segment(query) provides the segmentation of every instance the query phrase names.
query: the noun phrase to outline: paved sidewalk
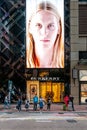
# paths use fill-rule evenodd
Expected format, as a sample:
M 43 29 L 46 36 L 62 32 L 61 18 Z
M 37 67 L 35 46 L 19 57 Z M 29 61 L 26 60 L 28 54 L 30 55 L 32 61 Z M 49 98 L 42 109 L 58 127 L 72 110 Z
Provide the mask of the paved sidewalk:
M 4 109 L 4 105 L 2 104 L 0 104 L 0 112 L 14 112 L 18 111 L 16 108 L 16 104 L 11 104 L 10 109 Z M 50 112 L 63 112 L 63 104 L 53 104 L 52 103 Z M 87 105 L 74 105 L 75 111 L 76 112 L 87 112 Z M 35 112 L 33 110 L 33 106 L 31 103 L 30 106 L 29 111 L 31 112 Z M 47 111 L 48 113 L 47 108 L 47 106 L 45 105 L 43 109 L 44 113 L 45 112 Z M 26 111 L 23 103 L 22 106 L 22 111 Z M 38 113 L 39 109 L 39 107 L 37 111 Z M 65 112 L 65 111 L 64 110 L 64 112 Z M 66 112 L 67 112 L 67 111 L 66 110 Z

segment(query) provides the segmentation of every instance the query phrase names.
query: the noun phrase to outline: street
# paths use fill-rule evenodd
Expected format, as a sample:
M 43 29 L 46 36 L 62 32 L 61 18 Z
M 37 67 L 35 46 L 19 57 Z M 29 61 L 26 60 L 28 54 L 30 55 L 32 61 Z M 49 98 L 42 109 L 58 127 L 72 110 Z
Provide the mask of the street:
M 58 130 L 83 130 L 81 129 L 87 130 L 87 112 L 30 112 L 22 111 L 20 112 L 0 112 L 0 130 L 55 130 L 53 129 Z

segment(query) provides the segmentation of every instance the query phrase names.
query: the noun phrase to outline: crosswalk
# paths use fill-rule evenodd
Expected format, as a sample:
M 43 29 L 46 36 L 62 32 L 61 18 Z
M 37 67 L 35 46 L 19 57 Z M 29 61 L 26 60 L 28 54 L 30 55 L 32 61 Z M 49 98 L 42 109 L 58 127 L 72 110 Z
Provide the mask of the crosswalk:
M 45 113 L 47 114 L 43 113 L 27 113 L 29 114 L 23 113 L 14 113 L 10 114 L 6 113 L 2 113 L 2 115 L 0 112 L 0 121 L 4 121 L 11 120 L 12 121 L 17 120 L 21 120 L 19 121 L 24 120 L 33 120 L 37 122 L 51 122 L 55 120 L 87 120 L 87 116 L 79 116 L 79 114 L 75 113 L 62 113 L 64 114 L 54 113 L 49 114 Z

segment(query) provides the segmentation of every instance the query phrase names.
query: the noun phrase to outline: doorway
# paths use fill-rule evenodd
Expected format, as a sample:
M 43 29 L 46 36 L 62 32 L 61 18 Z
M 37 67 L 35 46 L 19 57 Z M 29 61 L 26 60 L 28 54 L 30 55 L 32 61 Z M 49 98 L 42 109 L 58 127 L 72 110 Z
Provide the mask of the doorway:
M 85 102 L 87 98 L 87 82 L 80 82 L 80 104 L 86 104 L 86 102 Z

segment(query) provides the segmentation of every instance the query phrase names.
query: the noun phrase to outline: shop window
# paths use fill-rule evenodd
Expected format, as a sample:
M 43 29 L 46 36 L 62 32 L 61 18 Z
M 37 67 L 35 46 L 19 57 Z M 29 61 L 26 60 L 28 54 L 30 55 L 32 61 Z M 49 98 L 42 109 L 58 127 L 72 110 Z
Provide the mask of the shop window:
M 81 84 L 81 103 L 86 103 L 87 95 L 87 84 Z

